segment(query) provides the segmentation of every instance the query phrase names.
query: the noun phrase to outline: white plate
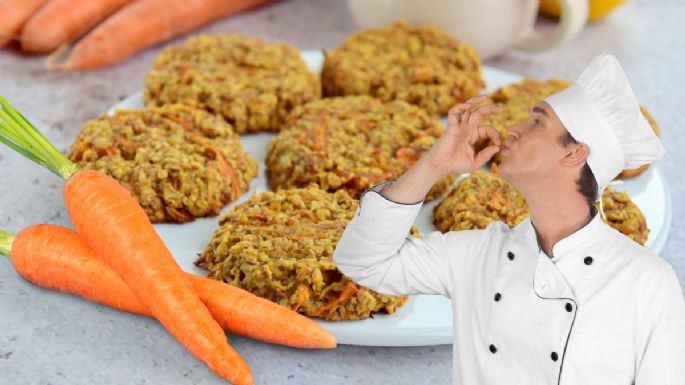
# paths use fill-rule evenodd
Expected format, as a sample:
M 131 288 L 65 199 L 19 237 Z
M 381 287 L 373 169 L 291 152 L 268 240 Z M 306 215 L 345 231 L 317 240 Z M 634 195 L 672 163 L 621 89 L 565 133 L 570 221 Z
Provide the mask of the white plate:
M 417 346 L 447 344 L 452 343 L 452 317 L 450 301 L 444 297 L 428 295 L 410 296 L 410 300 L 393 315 L 380 314 L 364 321 L 318 322 L 335 336 L 340 344 L 376 346 Z M 613 188 L 626 191 L 645 214 L 650 233 L 646 245 L 656 253 L 660 252 L 664 244 L 670 227 L 672 206 L 670 194 L 665 180 L 656 167 L 652 166 L 640 176 Z M 217 226 L 218 217 L 198 219 L 187 224 L 156 224 L 155 228 L 168 247 L 183 270 L 204 276 L 207 272 L 196 267 L 192 264 L 208 243 Z M 242 145 L 260 164 L 258 176 L 250 182 L 250 190 L 225 208 L 222 213 L 228 212 L 231 207 L 244 201 L 255 192 L 269 191 L 264 172 L 264 163 L 268 143 L 276 134 L 262 133 L 241 136 Z M 485 66 L 483 72 L 489 92 L 509 83 L 521 80 L 520 76 Z M 431 202 L 423 206 L 415 224 L 422 233 L 437 230 L 432 223 L 432 208 L 438 202 Z M 304 51 L 302 56 L 312 70 L 318 73 L 321 68 L 323 57 L 318 51 Z M 143 107 L 142 93 L 138 92 L 118 103 L 115 107 Z

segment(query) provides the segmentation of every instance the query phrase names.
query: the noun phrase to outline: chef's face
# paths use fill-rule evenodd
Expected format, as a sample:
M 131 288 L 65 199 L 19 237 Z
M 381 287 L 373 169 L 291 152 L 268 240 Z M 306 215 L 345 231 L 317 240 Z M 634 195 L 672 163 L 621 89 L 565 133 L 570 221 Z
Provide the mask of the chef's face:
M 553 181 L 555 176 L 558 177 L 560 169 L 564 167 L 563 160 L 569 150 L 562 145 L 561 138 L 567 133 L 565 128 L 551 107 L 542 101 L 529 110 L 528 118 L 510 127 L 507 131 L 507 139 L 503 144 L 500 152 L 502 159 L 499 169 L 499 174 L 515 186 L 520 186 L 536 180 L 541 181 Z

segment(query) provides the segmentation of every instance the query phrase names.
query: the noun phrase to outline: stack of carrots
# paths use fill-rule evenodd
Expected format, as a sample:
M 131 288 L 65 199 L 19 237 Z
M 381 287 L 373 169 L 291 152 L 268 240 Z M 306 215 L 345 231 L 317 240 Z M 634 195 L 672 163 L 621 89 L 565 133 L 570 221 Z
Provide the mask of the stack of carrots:
M 204 362 L 218 375 L 234 384 L 253 384 L 253 379 L 248 366 L 226 340 L 224 330 L 269 342 L 304 348 L 331 348 L 336 346 L 335 338 L 313 321 L 291 310 L 224 283 L 184 273 L 154 230 L 147 216 L 134 197 L 113 178 L 94 170 L 82 171 L 49 143 L 38 130 L 0 96 L 0 141 L 6 145 L 65 179 L 64 197 L 68 213 L 77 232 L 54 225 L 39 225 L 26 228 L 16 236 L 0 230 L 0 253 L 10 258 L 16 271 L 32 284 L 73 294 L 121 310 L 154 317 L 195 356 Z
M 268 3 L 273 0 L 0 0 L 0 48 L 16 39 L 24 51 L 30 53 L 55 53 L 46 62 L 48 68 L 65 70 L 98 68 L 124 60 L 145 48 L 180 35 L 217 19 Z M 65 60 L 58 63 L 58 57 L 67 50 Z M 73 49 L 68 50 L 66 45 L 75 42 Z

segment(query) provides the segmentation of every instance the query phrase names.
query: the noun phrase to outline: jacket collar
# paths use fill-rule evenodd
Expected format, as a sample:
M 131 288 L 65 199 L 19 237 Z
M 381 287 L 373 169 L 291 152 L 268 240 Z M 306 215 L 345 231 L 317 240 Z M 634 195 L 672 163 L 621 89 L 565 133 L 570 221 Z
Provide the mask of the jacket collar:
M 601 242 L 603 229 L 606 225 L 602 221 L 596 210 L 592 210 L 593 218 L 584 226 L 560 240 L 553 246 L 552 251 L 553 256 L 551 260 L 556 263 L 568 255 L 579 255 L 589 250 L 593 250 L 596 245 Z M 526 246 L 531 251 L 535 253 L 543 252 L 538 242 L 537 234 L 530 216 L 515 228 L 515 232 L 519 234 Z
M 593 218 L 584 226 L 556 243 L 553 247 L 553 258 L 549 258 L 541 249 L 538 242 L 535 228 L 530 218 L 521 223 L 516 230 L 529 252 L 536 256 L 536 261 L 533 265 L 535 269 L 533 286 L 537 295 L 543 298 L 568 298 L 573 300 L 587 283 L 592 281 L 603 259 L 595 253 L 600 248 L 606 226 L 601 220 L 600 216 L 595 214 Z
M 586 254 L 595 249 L 597 245 L 602 240 L 602 230 L 605 225 L 601 220 L 600 216 L 593 210 L 593 218 L 584 226 L 573 233 L 558 241 L 552 248 L 552 261 L 556 263 L 567 256 L 577 256 L 581 254 Z

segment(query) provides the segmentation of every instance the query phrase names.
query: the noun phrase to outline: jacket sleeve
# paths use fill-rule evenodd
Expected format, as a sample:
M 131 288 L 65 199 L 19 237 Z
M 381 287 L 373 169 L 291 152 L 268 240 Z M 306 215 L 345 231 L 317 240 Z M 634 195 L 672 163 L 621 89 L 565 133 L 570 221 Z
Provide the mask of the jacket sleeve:
M 653 306 L 649 313 L 653 326 L 646 336 L 641 358 L 638 362 L 635 385 L 646 385 L 659 384 L 668 385 L 685 384 L 685 303 L 682 290 L 677 277 L 671 266 L 667 264 L 667 268 L 657 284 L 657 288 L 652 296 Z
M 422 202 L 411 204 L 403 204 L 390 201 L 380 194 L 381 184 L 365 192 L 360 199 L 360 204 L 354 217 L 347 225 L 333 255 L 333 259 L 339 270 L 356 282 L 381 293 L 398 295 L 411 294 L 436 294 L 449 296 L 452 279 L 452 268 L 450 259 L 457 258 L 476 242 L 481 231 L 463 231 L 444 234 L 437 231 L 419 238 L 409 235 L 409 231 L 421 208 Z

